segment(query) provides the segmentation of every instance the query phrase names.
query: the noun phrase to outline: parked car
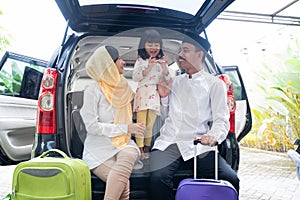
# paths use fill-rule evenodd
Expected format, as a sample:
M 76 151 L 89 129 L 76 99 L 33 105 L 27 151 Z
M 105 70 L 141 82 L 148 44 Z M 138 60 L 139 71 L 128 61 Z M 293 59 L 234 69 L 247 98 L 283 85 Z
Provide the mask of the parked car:
M 9 52 L 6 52 L 2 58 L 0 65 L 0 165 L 14 164 L 21 161 L 30 159 L 33 141 L 36 130 L 36 124 L 37 102 L 41 82 L 44 70 L 47 65 L 46 61 Z
M 31 130 L 22 134 L 32 147 L 32 157 L 38 156 L 50 149 L 57 148 L 62 150 L 72 157 L 81 158 L 86 131 L 79 112 L 83 104 L 83 91 L 91 81 L 85 70 L 85 64 L 96 48 L 102 45 L 110 45 L 116 47 L 119 51 L 121 56 L 126 62 L 125 76 L 135 91 L 136 85 L 131 79 L 133 67 L 136 59 L 139 40 L 144 29 L 153 28 L 160 32 L 163 39 L 164 52 L 169 58 L 169 67 L 174 77 L 181 73 L 176 63 L 176 57 L 179 46 L 184 37 L 191 35 L 205 35 L 205 30 L 209 25 L 233 0 L 212 1 L 206 0 L 196 2 L 180 1 L 143 1 L 138 3 L 134 1 L 112 1 L 55 0 L 58 6 L 67 22 L 67 28 L 61 45 L 48 63 L 42 79 L 37 103 L 36 132 L 33 140 Z M 237 66 L 225 67 L 215 62 L 211 54 L 207 54 L 204 66 L 206 71 L 221 78 L 227 84 L 228 104 L 230 111 L 230 131 L 227 138 L 219 147 L 220 152 L 234 170 L 238 171 L 239 161 L 239 143 L 250 130 L 252 125 L 250 108 L 245 88 Z M 131 199 L 148 199 L 148 190 L 149 172 L 145 166 L 142 170 L 134 170 L 131 176 Z M 93 198 L 99 198 L 103 197 L 105 185 L 101 180 L 92 174 L 92 182 Z M 192 176 L 192 169 L 182 169 L 175 175 L 174 192 L 180 179 Z M 10 156 L 10 152 L 15 146 L 6 145 L 5 150 L 0 152 L 12 161 L 20 161 Z M 154 139 L 159 133 L 159 129 L 164 122 L 158 117 L 153 128 Z M 21 160 L 29 159 L 29 155 L 24 155 Z

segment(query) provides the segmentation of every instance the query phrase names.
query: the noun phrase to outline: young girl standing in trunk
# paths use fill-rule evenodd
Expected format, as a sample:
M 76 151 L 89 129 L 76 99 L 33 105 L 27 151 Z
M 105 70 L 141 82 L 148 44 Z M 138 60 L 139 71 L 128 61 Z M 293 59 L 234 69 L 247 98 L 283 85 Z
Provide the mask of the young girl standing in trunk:
M 160 35 L 157 31 L 153 29 L 149 29 L 144 32 L 141 37 L 138 49 L 138 58 L 135 64 L 133 74 L 133 80 L 138 83 L 136 94 L 134 100 L 134 110 L 137 114 L 137 123 L 144 123 L 146 127 L 145 137 L 136 137 L 136 142 L 141 152 L 141 160 L 149 158 L 149 155 L 152 137 L 152 129 L 157 115 L 160 115 L 160 99 L 159 95 L 157 91 L 157 84 L 162 76 L 169 81 L 170 77 L 167 65 L 168 63 L 168 58 L 163 54 L 162 47 L 162 39 Z

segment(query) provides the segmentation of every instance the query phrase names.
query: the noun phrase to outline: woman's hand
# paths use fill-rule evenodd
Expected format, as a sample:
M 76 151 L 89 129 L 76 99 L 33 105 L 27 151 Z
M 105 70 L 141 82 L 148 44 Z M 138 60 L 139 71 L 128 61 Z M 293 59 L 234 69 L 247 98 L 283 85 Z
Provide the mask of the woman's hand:
M 144 137 L 145 131 L 146 131 L 146 127 L 145 127 L 144 123 L 132 123 L 134 124 L 129 124 L 128 127 L 128 133 L 134 134 L 140 136 L 140 137 Z

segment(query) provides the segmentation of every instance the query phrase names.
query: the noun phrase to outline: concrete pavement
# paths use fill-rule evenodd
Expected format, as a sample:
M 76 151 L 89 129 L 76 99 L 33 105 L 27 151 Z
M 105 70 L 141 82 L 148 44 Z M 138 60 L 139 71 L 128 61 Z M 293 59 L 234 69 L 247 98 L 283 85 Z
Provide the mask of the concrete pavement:
M 296 173 L 296 166 L 285 153 L 279 153 L 241 147 L 241 156 L 239 173 L 240 181 L 240 200 L 300 200 L 300 182 L 297 178 Z M 0 166 L 0 199 L 6 196 L 11 190 L 12 175 L 15 166 Z
M 297 177 L 296 172 L 296 166 L 289 158 L 286 153 L 279 153 L 259 150 L 255 149 L 247 148 L 241 148 L 241 160 L 239 172 L 239 176 L 241 181 L 240 186 L 240 200 L 300 200 L 300 182 Z
M 9 193 L 11 193 L 11 187 L 12 177 L 13 171 L 15 167 L 14 165 L 10 166 L 0 166 L 0 200 L 1 200 Z

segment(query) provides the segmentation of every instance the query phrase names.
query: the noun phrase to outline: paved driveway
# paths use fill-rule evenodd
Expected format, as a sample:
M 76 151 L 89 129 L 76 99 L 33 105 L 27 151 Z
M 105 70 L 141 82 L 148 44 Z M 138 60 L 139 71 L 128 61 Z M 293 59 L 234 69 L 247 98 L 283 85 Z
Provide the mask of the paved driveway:
M 290 159 L 287 154 L 258 150 L 257 149 L 241 148 L 241 161 L 240 165 L 239 176 L 241 181 L 240 200 L 300 200 L 300 182 L 296 175 L 296 166 Z
M 11 188 L 12 176 L 15 166 L 0 166 L 0 199 L 2 200 L 9 192 L 10 194 Z
M 264 151 L 248 148 L 241 147 L 241 160 L 239 172 L 239 176 L 241 181 L 240 197 L 239 200 L 300 200 L 300 182 L 296 176 L 296 165 L 290 160 L 286 154 Z M 2 166 L 0 169 L 0 199 L 6 196 L 11 190 L 11 182 L 13 170 L 15 166 Z

